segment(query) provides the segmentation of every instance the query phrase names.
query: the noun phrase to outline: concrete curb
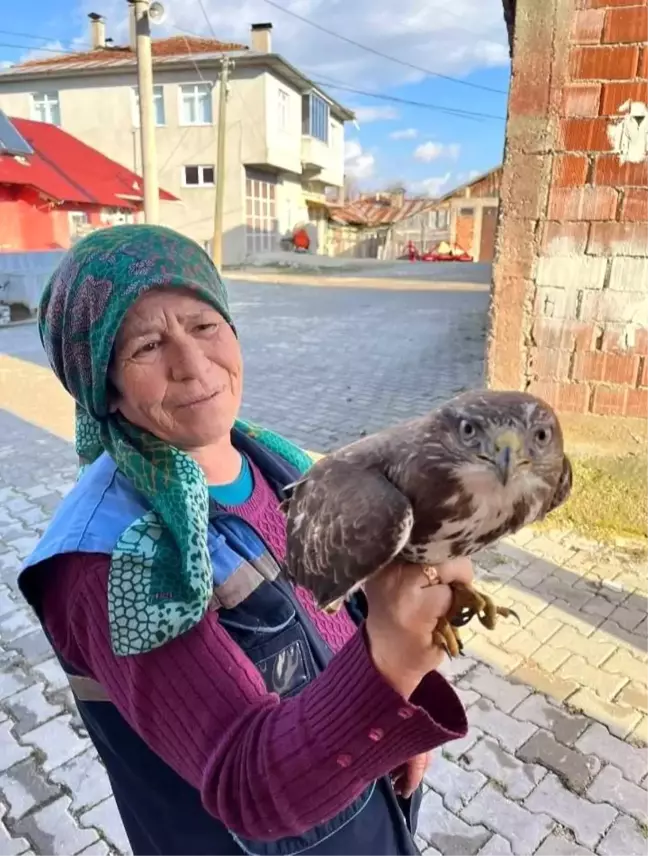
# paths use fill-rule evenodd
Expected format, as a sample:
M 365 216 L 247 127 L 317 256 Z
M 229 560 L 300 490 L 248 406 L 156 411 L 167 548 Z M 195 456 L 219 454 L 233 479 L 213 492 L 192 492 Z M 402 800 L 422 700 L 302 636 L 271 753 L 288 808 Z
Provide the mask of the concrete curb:
M 339 288 L 362 288 L 378 290 L 399 291 L 448 291 L 490 293 L 490 285 L 479 283 L 472 283 L 452 281 L 428 281 L 417 279 L 400 278 L 396 279 L 347 276 L 333 276 L 324 274 L 274 273 L 257 273 L 237 272 L 224 272 L 223 276 L 225 280 L 238 281 L 245 281 L 275 284 L 303 285 Z

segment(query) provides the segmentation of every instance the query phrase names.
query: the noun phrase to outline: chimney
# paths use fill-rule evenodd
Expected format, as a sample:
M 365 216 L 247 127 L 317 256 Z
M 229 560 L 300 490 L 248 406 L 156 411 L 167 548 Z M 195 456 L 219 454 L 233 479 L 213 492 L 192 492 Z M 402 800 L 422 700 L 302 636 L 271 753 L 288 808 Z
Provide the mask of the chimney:
M 88 16 L 91 22 L 90 26 L 91 32 L 91 43 L 93 49 L 100 49 L 106 47 L 105 28 L 105 19 L 100 15 L 96 13 L 90 13 Z
M 253 50 L 260 53 L 271 53 L 272 41 L 271 37 L 272 23 L 260 23 L 251 25 L 251 45 Z

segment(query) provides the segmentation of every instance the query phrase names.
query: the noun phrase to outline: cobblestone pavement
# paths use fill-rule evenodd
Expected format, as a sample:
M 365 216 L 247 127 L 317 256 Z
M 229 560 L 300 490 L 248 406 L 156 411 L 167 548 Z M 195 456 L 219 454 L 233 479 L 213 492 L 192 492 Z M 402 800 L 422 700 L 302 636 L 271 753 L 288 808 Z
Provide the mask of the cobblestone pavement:
M 624 856 L 647 853 L 648 783 L 646 661 L 646 573 L 640 556 L 582 540 L 572 534 L 526 532 L 479 556 L 479 586 L 519 613 L 522 625 L 503 620 L 494 632 L 464 628 L 468 655 L 444 666 L 468 709 L 470 733 L 433 754 L 418 831 L 425 855 L 516 854 Z M 42 634 L 17 594 L 16 575 L 22 558 L 31 550 L 54 508 L 74 483 L 76 461 L 69 441 L 69 405 L 33 407 L 33 384 L 57 397 L 50 377 L 39 367 L 33 327 L 0 332 L 0 347 L 15 354 L 0 365 L 0 449 L 0 854 L 129 853 L 106 778 L 76 714 L 70 692 Z M 407 324 L 394 318 L 398 305 L 392 294 L 335 303 L 327 290 L 308 291 L 309 307 L 296 306 L 298 289 L 236 289 L 235 299 L 247 360 L 247 415 L 268 421 L 299 441 L 321 449 L 426 408 L 434 398 L 478 382 L 483 324 L 481 295 L 458 295 L 468 304 L 454 303 L 445 295 L 397 294 L 406 301 Z M 363 354 L 359 341 L 370 324 L 373 349 Z M 272 329 L 267 331 L 265 300 L 273 303 Z M 281 390 L 294 406 L 279 408 L 276 393 Z M 453 367 L 453 350 L 468 366 Z M 351 402 L 339 400 L 346 384 Z

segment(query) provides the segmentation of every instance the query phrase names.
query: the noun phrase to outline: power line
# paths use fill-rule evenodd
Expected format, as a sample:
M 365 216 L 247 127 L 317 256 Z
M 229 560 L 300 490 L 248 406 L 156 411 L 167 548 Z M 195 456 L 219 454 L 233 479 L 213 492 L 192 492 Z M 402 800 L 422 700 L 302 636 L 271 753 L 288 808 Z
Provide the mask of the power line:
M 442 112 L 462 118 L 475 119 L 489 119 L 505 122 L 507 117 L 498 115 L 464 110 L 437 105 L 426 102 L 421 102 L 381 93 L 372 92 L 358 89 L 336 82 L 329 82 L 329 80 L 313 80 L 312 82 L 319 86 L 342 90 L 365 96 L 430 110 Z
M 61 43 L 70 43 L 70 40 L 63 41 L 50 36 L 44 36 L 28 33 L 0 29 L 0 34 L 12 36 L 16 36 L 20 38 L 38 39 L 45 41 L 61 41 Z M 79 45 L 83 45 L 91 47 L 90 43 L 84 42 L 79 42 Z
M 507 95 L 506 91 L 462 80 L 458 78 L 429 70 L 387 54 L 327 28 L 299 14 L 280 5 L 272 0 L 264 0 L 267 4 L 329 35 L 361 49 L 374 55 L 428 75 L 436 77 L 461 85 L 480 90 Z
M 31 45 L 23 45 L 0 42 L 0 47 L 11 48 L 34 51 L 41 51 L 60 55 L 61 54 L 68 54 L 72 55 L 81 53 L 85 53 L 83 51 L 71 50 L 61 48 L 57 49 L 43 47 Z

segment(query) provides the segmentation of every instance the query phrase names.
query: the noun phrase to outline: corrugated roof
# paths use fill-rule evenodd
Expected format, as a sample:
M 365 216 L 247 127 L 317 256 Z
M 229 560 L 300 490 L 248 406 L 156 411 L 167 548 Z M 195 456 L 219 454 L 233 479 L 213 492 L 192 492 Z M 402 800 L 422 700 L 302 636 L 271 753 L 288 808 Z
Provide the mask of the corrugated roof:
M 392 205 L 372 199 L 357 200 L 342 206 L 329 206 L 330 219 L 343 224 L 352 224 L 370 226 L 384 226 L 407 219 L 412 216 L 428 210 L 433 210 L 437 204 L 437 200 L 426 197 L 424 198 L 405 199 L 401 205 Z
M 100 48 L 78 53 L 67 53 L 50 57 L 36 59 L 24 62 L 7 70 L 19 73 L 32 73 L 39 70 L 58 69 L 75 69 L 119 66 L 135 63 L 135 51 L 129 46 L 120 46 Z M 235 43 L 223 42 L 219 40 L 180 35 L 151 41 L 151 50 L 154 61 L 180 57 L 184 58 L 207 54 L 213 54 L 219 56 L 224 52 L 240 52 L 248 50 L 247 46 Z
M 135 173 L 107 157 L 56 126 L 49 124 L 25 119 L 11 118 L 11 122 L 34 149 L 34 154 L 20 159 L 8 156 L 0 156 L 0 184 L 29 186 L 58 201 L 92 204 L 125 209 L 137 209 L 143 198 L 142 179 Z M 161 188 L 160 199 L 177 202 L 176 197 Z

